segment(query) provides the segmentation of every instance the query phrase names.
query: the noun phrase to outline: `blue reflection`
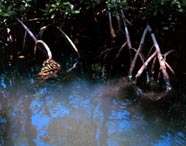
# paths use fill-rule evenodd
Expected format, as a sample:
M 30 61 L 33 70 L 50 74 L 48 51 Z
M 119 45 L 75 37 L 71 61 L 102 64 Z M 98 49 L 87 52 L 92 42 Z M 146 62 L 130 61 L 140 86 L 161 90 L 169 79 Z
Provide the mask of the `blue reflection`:
M 107 126 L 108 128 L 108 135 L 112 135 L 114 133 L 122 132 L 124 131 L 131 130 L 132 127 L 131 122 L 128 117 L 130 116 L 130 113 L 127 111 L 114 111 L 112 110 L 110 119 L 112 119 L 112 121 L 108 122 Z
M 184 145 L 185 146 L 186 144 L 186 131 L 185 133 L 181 132 L 178 132 L 175 139 L 176 144 L 181 145 L 179 146 Z
M 97 127 L 95 135 L 97 143 L 97 146 L 101 146 L 101 142 L 100 139 L 101 141 L 101 136 L 102 132 L 101 129 L 101 125 L 105 123 L 103 123 L 104 117 L 103 111 L 102 113 L 99 105 L 97 105 L 94 110 L 93 113 L 92 117 L 94 120 L 95 121 L 99 123 L 100 123 L 100 127 Z
M 0 84 L 4 89 L 7 88 L 7 85 L 6 85 L 4 77 L 1 76 L 0 79 Z
M 56 106 L 50 107 L 49 106 L 49 111 L 51 118 L 63 117 L 64 116 L 69 114 L 70 112 L 67 108 L 63 106 L 58 103 L 59 104 L 54 105 Z
M 47 92 L 47 88 L 46 87 L 41 89 L 40 90 L 41 95 L 42 94 L 46 94 Z
M 0 118 L 0 124 L 3 123 L 7 123 L 7 119 L 5 118 Z
M 49 125 L 50 121 L 50 118 L 48 116 L 44 115 L 41 113 L 37 113 L 37 115 L 32 115 L 32 119 L 30 120 L 32 120 L 32 124 L 39 130 L 41 130 L 44 126 L 45 128 Z
M 79 107 L 78 103 L 80 102 L 78 102 L 79 98 L 78 95 L 74 96 L 75 95 L 70 95 L 69 98 L 70 99 L 69 103 L 73 108 L 78 109 Z
M 152 146 L 185 146 L 186 144 L 186 139 L 185 141 L 186 136 L 186 132 L 185 134 L 181 132 L 179 132 L 176 134 L 172 134 L 169 132 L 165 133 L 167 134 L 161 136 L 161 140 L 160 140 L 155 144 Z
M 101 134 L 101 129 L 96 129 L 96 136 L 97 146 L 100 146 L 100 142 Z
M 122 100 L 118 100 L 118 98 L 108 98 L 104 95 L 102 97 L 102 86 L 91 86 L 85 82 L 79 81 L 62 88 L 61 85 L 53 87 L 53 86 L 35 89 L 36 93 L 30 92 L 32 93 L 21 92 L 23 85 L 18 84 L 16 95 L 16 99 L 14 94 L 8 97 L 11 94 L 6 94 L 7 97 L 8 109 L 10 120 L 12 126 L 10 127 L 12 134 L 8 135 L 13 142 L 17 142 L 19 146 L 23 145 L 25 146 L 33 142 L 37 146 L 49 146 L 74 145 L 72 144 L 83 146 L 89 145 L 102 146 L 104 145 L 111 146 L 186 146 L 186 134 L 178 131 L 165 123 L 156 115 L 152 115 L 153 119 L 157 119 L 157 122 L 152 121 L 149 116 L 145 116 L 145 112 L 138 107 L 134 107 L 138 104 L 131 104 Z M 5 79 L 1 77 L 0 87 L 7 88 L 6 86 Z M 73 138 L 80 138 L 76 143 L 70 141 L 77 140 Z M 29 86 L 25 86 L 26 89 Z
M 168 134 L 161 136 L 162 140 L 161 140 L 156 144 L 153 146 L 171 146 L 171 142 L 172 138 L 170 133 L 166 133 Z
M 31 118 L 32 124 L 33 125 L 34 125 L 37 131 L 36 139 L 34 140 L 38 146 L 51 146 L 47 144 L 40 139 L 43 137 L 49 136 L 48 135 L 48 128 L 50 121 L 50 117 L 48 117 L 45 113 L 44 107 L 42 102 L 38 100 L 34 100 L 30 105 L 30 108 L 32 112 L 33 113 Z

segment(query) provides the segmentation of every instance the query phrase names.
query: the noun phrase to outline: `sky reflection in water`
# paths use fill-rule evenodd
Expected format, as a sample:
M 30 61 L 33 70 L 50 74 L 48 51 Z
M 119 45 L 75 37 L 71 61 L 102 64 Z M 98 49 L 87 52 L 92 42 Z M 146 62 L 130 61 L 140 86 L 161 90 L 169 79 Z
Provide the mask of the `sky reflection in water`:
M 146 113 L 138 103 L 126 102 L 115 94 L 103 93 L 107 90 L 112 92 L 112 87 L 106 85 L 102 83 L 90 83 L 87 81 L 82 80 L 78 78 L 69 83 L 53 84 L 54 85 L 46 84 L 35 87 L 33 81 L 34 80 L 26 80 L 23 82 L 14 81 L 14 85 L 6 82 L 5 78 L 1 75 L 0 80 L 0 87 L 1 109 L 6 113 L 9 125 L 2 144 L 6 146 L 85 146 L 165 146 L 182 146 L 186 145 L 186 132 L 184 127 L 182 128 L 174 126 L 174 121 L 169 121 L 158 114 L 150 113 L 152 114 Z

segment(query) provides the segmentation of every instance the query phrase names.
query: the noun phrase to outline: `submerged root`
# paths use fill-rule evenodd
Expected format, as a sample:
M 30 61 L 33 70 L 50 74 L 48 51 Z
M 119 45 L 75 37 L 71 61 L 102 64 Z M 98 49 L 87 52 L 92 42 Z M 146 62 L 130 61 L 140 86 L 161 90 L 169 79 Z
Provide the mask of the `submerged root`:
M 164 91 L 160 92 L 156 92 L 150 91 L 148 92 L 142 92 L 141 94 L 141 98 L 142 100 L 146 100 L 155 101 L 153 102 L 158 101 L 159 101 L 167 96 L 168 92 Z
M 57 62 L 52 59 L 50 60 L 46 60 L 43 62 L 43 66 L 40 71 L 37 75 L 38 78 L 44 80 L 51 78 L 54 78 L 58 76 L 57 74 L 61 69 L 61 65 L 57 63 Z
M 152 102 L 158 102 L 162 100 L 162 99 L 166 99 L 166 97 L 170 94 L 171 90 L 168 91 L 164 89 L 166 87 L 162 87 L 159 83 L 155 81 L 151 81 L 146 85 L 142 87 L 141 87 L 135 84 L 137 83 L 131 81 L 126 78 L 122 78 L 118 83 L 119 89 L 119 96 L 122 97 L 133 100 L 139 100 L 139 102 L 145 102 L 143 101 Z
M 162 85 L 158 84 L 160 83 L 155 81 L 155 80 L 150 80 L 148 84 L 143 87 L 144 89 L 145 90 L 141 89 L 141 96 L 140 94 L 141 100 L 148 100 L 152 102 L 156 102 L 161 100 L 162 99 L 166 97 L 171 90 L 166 90 L 167 87 L 162 87 Z

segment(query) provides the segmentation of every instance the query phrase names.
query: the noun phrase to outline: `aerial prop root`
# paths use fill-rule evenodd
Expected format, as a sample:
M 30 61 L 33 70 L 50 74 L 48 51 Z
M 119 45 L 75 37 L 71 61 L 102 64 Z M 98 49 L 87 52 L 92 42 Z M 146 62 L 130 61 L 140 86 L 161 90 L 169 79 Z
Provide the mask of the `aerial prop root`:
M 47 58 L 43 63 L 43 66 L 38 74 L 38 77 L 44 80 L 49 78 L 56 77 L 58 72 L 61 68 L 60 64 L 59 64 L 55 61 L 52 59 L 52 54 L 50 49 L 48 45 L 42 40 L 38 40 L 30 30 L 20 19 L 16 17 L 16 19 L 21 25 L 34 41 L 35 43 L 34 50 L 34 54 L 36 54 L 36 51 L 38 44 L 42 44 L 44 48 L 47 53 L 48 57 Z
M 142 51 L 141 51 L 147 34 L 149 31 L 153 44 L 153 45 L 148 52 L 146 60 L 145 60 L 140 68 L 137 72 L 134 79 L 134 83 L 136 83 L 136 80 L 141 76 L 145 69 L 148 73 L 147 68 L 148 65 L 149 67 L 149 64 L 152 60 L 151 68 L 151 72 L 153 76 L 154 74 L 154 67 L 156 62 L 158 61 L 159 67 L 159 71 L 157 79 L 158 79 L 159 81 L 161 74 L 165 83 L 165 91 L 158 94 L 154 94 L 153 92 L 145 93 L 141 92 L 143 96 L 145 96 L 154 97 L 151 99 L 156 100 L 158 100 L 164 97 L 172 88 L 169 78 L 168 70 L 174 75 L 175 73 L 171 66 L 167 63 L 166 59 L 169 54 L 175 51 L 173 50 L 171 50 L 163 54 L 161 52 L 159 45 L 153 32 L 150 26 L 148 24 L 144 30 L 139 46 L 137 50 L 133 50 L 136 52 L 134 57 L 130 65 L 129 72 L 129 80 L 131 80 L 132 79 L 133 71 L 135 67 L 137 58 L 139 56 L 141 60 L 146 57 L 141 57 L 142 55 Z M 150 80 L 148 76 L 147 77 L 147 83 L 149 83 L 153 78 Z M 154 53 L 153 51 L 154 49 Z
M 67 34 L 60 28 L 56 26 L 55 26 L 57 29 L 65 38 L 69 43 L 76 53 L 78 57 L 78 59 L 72 66 L 72 68 L 71 66 L 68 70 L 67 68 L 66 74 L 67 73 L 71 71 L 76 68 L 79 62 L 80 56 L 80 54 L 77 48 L 73 42 Z M 40 32 L 41 37 L 42 35 L 45 30 L 46 30 L 49 25 L 47 26 L 45 26 L 41 28 L 39 34 Z

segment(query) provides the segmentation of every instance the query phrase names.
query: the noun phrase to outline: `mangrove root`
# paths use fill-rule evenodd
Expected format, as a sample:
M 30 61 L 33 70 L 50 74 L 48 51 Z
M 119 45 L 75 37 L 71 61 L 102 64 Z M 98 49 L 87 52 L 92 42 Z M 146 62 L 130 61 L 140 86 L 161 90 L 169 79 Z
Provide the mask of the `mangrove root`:
M 48 79 L 49 78 L 54 78 L 58 76 L 57 74 L 61 69 L 60 63 L 59 65 L 56 61 L 55 61 L 52 59 L 48 60 L 47 60 L 43 62 L 43 66 L 40 71 L 37 75 L 38 78 L 44 80 Z
M 76 68 L 78 63 L 79 63 L 80 54 L 77 48 L 73 42 L 64 31 L 60 28 L 55 26 L 55 28 L 66 38 L 64 39 L 68 39 L 67 40 L 72 47 L 76 53 L 78 57 L 78 60 L 73 64 L 71 68 L 67 69 L 66 73 L 67 73 L 71 71 Z M 48 27 L 52 25 L 47 25 L 49 26 L 45 26 L 40 29 L 39 35 L 42 37 L 42 35 L 47 28 Z
M 169 51 L 163 55 L 162 53 L 161 55 L 161 51 L 155 36 L 151 28 L 148 24 L 144 30 L 139 46 L 133 59 L 130 66 L 129 71 L 129 79 L 132 79 L 132 76 L 134 68 L 136 64 L 137 57 L 140 56 L 141 51 L 144 43 L 147 32 L 149 32 L 153 43 L 153 47 L 149 50 L 146 61 L 145 61 L 141 67 L 138 71 L 135 77 L 135 79 L 136 79 L 141 76 L 142 72 L 143 74 L 144 69 L 146 69 L 150 61 L 153 60 L 153 62 L 151 68 L 152 74 L 154 74 L 154 68 L 156 60 L 158 60 L 160 68 L 161 74 L 160 73 L 158 74 L 159 78 L 162 73 L 163 78 L 165 83 L 166 91 L 170 91 L 172 87 L 171 86 L 169 79 L 169 74 L 167 72 L 167 68 L 172 72 L 170 73 L 174 74 L 174 72 L 172 68 L 170 66 L 166 61 L 166 57 L 172 52 L 174 51 L 172 50 Z M 151 54 L 153 48 L 155 48 L 155 52 Z M 147 78 L 147 79 L 149 83 L 149 78 Z
M 50 49 L 46 43 L 42 40 L 38 40 L 26 25 L 18 18 L 15 19 L 21 24 L 21 25 L 25 30 L 31 37 L 34 41 L 35 42 L 34 51 L 34 55 L 36 52 L 37 46 L 39 43 L 42 44 L 45 49 L 47 53 L 48 57 L 43 63 L 43 67 L 42 67 L 40 72 L 38 73 L 38 77 L 39 77 L 44 80 L 49 79 L 47 78 L 52 78 L 57 77 L 57 74 L 61 68 L 60 64 L 59 64 L 52 59 L 52 54 Z

